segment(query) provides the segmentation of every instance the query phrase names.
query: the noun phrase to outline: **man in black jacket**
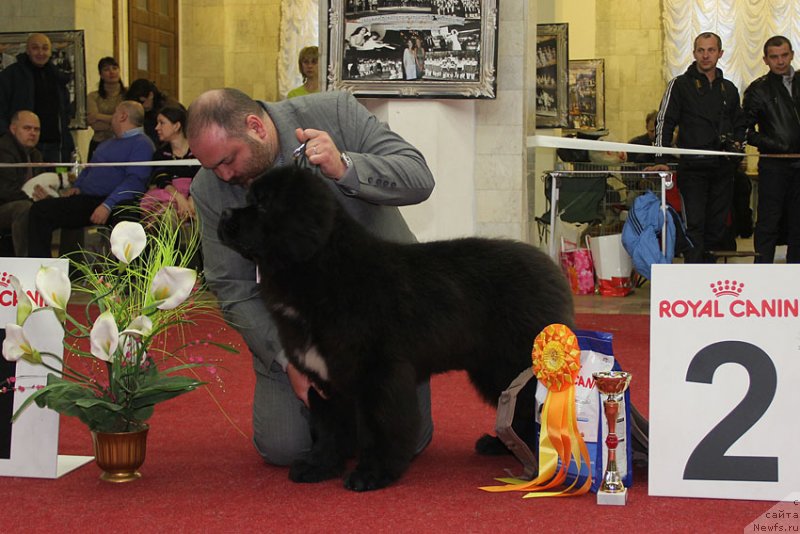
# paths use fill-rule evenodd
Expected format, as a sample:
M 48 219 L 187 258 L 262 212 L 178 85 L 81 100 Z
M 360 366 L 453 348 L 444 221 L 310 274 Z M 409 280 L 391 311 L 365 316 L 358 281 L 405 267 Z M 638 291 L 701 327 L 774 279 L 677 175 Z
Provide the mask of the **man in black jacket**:
M 706 31 L 694 40 L 694 61 L 684 73 L 669 82 L 657 116 L 655 146 L 670 146 L 675 128 L 679 127 L 677 146 L 681 148 L 740 151 L 745 137 L 745 132 L 738 90 L 734 84 L 723 77 L 722 71 L 716 66 L 723 53 L 720 36 Z M 695 247 L 684 253 L 684 262 L 689 263 L 713 262 L 707 253 L 711 250 L 720 250 L 726 240 L 727 220 L 731 210 L 735 164 L 739 163 L 723 157 L 711 156 L 680 156 L 678 172 L 688 235 Z M 654 168 L 667 170 L 666 166 L 659 165 Z
M 11 231 L 16 256 L 23 257 L 27 254 L 27 236 L 28 214 L 32 201 L 22 189 L 23 184 L 39 171 L 34 168 L 6 168 L 0 168 L 0 231 L 4 233 Z M 42 156 L 36 148 L 40 135 L 40 121 L 36 114 L 25 109 L 12 115 L 10 129 L 0 137 L 0 163 L 36 163 L 42 161 Z
M 70 161 L 74 143 L 71 133 L 68 129 L 71 111 L 69 94 L 66 86 L 67 80 L 51 62 L 52 46 L 48 37 L 40 33 L 33 33 L 27 38 L 26 53 L 17 55 L 17 61 L 0 72 L 0 132 L 6 131 L 10 124 L 11 115 L 20 110 L 32 110 L 41 120 L 41 134 L 38 147 L 46 162 Z
M 768 73 L 752 82 L 745 92 L 743 105 L 749 142 L 758 148 L 761 154 L 783 154 L 800 152 L 800 79 L 792 67 L 793 52 L 791 42 L 785 36 L 772 36 L 764 45 L 764 62 L 770 68 Z M 800 159 L 760 157 L 758 166 L 759 178 L 757 217 L 754 239 L 755 251 L 759 254 L 755 260 L 760 263 L 773 263 L 781 219 L 785 219 L 787 230 L 787 263 L 800 263 Z

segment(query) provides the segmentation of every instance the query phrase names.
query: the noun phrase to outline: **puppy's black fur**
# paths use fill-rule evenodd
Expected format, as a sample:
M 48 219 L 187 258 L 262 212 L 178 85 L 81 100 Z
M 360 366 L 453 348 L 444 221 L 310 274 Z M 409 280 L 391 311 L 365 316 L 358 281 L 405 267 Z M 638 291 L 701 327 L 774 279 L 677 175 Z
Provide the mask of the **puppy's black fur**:
M 532 340 L 546 325 L 556 322 L 573 326 L 572 296 L 561 271 L 548 256 L 531 246 L 515 241 L 471 238 L 415 244 L 396 244 L 376 238 L 345 212 L 330 189 L 331 185 L 309 172 L 288 167 L 270 172 L 251 183 L 249 206 L 224 213 L 218 232 L 222 241 L 259 264 L 262 294 L 277 324 L 286 355 L 295 366 L 310 376 L 323 394 L 309 393 L 314 444 L 309 458 L 295 462 L 290 469 L 291 480 L 308 483 L 341 475 L 354 445 L 359 459 L 354 471 L 345 477 L 345 487 L 358 491 L 382 488 L 403 475 L 413 455 L 418 430 L 417 383 L 435 373 L 464 369 L 483 398 L 492 405 L 520 372 L 531 365 Z M 533 393 L 518 399 L 517 433 L 532 437 Z

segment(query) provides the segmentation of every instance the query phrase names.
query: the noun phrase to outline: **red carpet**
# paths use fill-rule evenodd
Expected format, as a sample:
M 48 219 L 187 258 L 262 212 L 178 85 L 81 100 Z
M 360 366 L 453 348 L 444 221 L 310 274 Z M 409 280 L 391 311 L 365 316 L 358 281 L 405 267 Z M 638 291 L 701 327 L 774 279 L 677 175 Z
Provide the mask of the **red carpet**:
M 250 404 L 254 379 L 248 354 L 230 355 L 214 352 L 225 359 L 220 372 L 226 384 L 191 393 L 157 407 L 151 426 L 147 457 L 139 481 L 116 486 L 99 480 L 97 467 L 92 463 L 58 480 L 8 478 L 0 480 L 0 497 L 3 503 L 1 530 L 7 532 L 211 532 L 509 532 L 520 528 L 520 532 L 694 532 L 709 529 L 719 532 L 739 531 L 774 504 L 765 502 L 648 497 L 645 470 L 637 470 L 627 507 L 597 507 L 594 494 L 573 498 L 523 500 L 518 493 L 489 494 L 476 489 L 504 473 L 504 468 L 519 469 L 512 457 L 486 458 L 472 452 L 474 438 L 494 427 L 494 412 L 480 403 L 461 372 L 436 377 L 432 382 L 435 435 L 433 441 L 398 484 L 385 490 L 363 494 L 347 492 L 338 480 L 312 485 L 297 485 L 287 480 L 287 470 L 263 465 L 250 442 Z M 615 351 L 624 368 L 633 372 L 632 399 L 645 412 L 647 407 L 649 323 L 647 316 L 581 315 L 578 322 L 581 328 L 609 331 L 615 334 Z M 91 455 L 91 441 L 88 431 L 74 419 L 62 418 L 61 453 Z M 241 342 L 232 330 L 216 331 L 216 341 Z

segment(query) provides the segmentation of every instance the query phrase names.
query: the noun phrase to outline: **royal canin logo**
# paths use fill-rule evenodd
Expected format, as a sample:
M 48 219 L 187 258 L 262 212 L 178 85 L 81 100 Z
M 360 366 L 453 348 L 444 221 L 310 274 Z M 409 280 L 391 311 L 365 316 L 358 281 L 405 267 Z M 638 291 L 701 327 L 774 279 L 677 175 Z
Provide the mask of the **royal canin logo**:
M 713 299 L 665 299 L 658 302 L 658 314 L 660 318 L 741 318 L 745 317 L 782 318 L 797 318 L 800 314 L 800 300 L 796 298 L 777 298 L 763 299 L 741 298 L 745 288 L 745 283 L 734 280 L 718 280 L 709 284 L 710 289 Z M 732 299 L 721 297 L 734 297 Z
M 10 282 L 11 273 L 5 272 L 0 273 L 0 307 L 16 307 L 18 302 L 17 295 Z M 36 291 L 29 291 L 26 292 L 28 296 L 37 307 L 44 307 L 46 304 L 41 295 Z

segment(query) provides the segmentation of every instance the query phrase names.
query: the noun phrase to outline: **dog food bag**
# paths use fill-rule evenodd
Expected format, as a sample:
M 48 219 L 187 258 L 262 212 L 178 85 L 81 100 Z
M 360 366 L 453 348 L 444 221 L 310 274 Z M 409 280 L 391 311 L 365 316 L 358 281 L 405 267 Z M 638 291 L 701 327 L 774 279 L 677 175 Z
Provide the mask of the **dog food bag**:
M 587 446 L 591 461 L 590 470 L 583 466 L 579 473 L 575 462 L 571 463 L 568 469 L 568 477 L 586 476 L 591 472 L 592 480 L 591 492 L 595 492 L 599 489 L 607 461 L 608 451 L 605 442 L 608 432 L 608 428 L 602 408 L 602 401 L 594 383 L 593 373 L 602 371 L 621 370 L 613 355 L 612 343 L 613 337 L 610 333 L 581 330 L 575 330 L 581 352 L 581 367 L 575 389 L 576 416 L 579 430 Z M 629 488 L 632 483 L 632 449 L 630 436 L 629 389 L 625 394 L 615 430 L 619 440 L 617 448 L 617 466 L 624 485 Z M 540 413 L 548 390 L 541 384 L 537 389 L 536 398 L 537 402 L 536 419 L 540 423 Z

